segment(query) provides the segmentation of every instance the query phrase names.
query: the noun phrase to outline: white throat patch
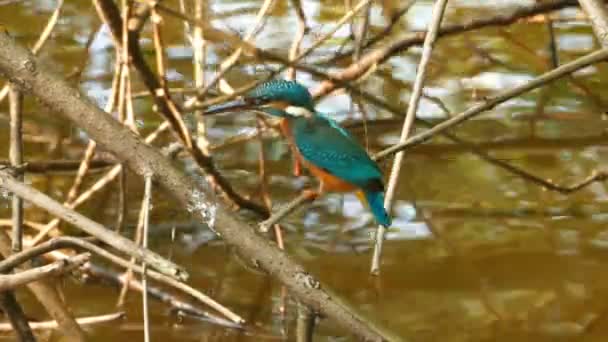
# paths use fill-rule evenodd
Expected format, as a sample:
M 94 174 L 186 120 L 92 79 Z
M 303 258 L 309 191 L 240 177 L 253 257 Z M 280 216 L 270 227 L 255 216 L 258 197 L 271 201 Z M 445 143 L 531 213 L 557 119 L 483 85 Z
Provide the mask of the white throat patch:
M 301 117 L 312 117 L 313 113 L 307 109 L 303 107 L 293 106 L 289 106 L 285 108 L 286 112 L 294 116 Z

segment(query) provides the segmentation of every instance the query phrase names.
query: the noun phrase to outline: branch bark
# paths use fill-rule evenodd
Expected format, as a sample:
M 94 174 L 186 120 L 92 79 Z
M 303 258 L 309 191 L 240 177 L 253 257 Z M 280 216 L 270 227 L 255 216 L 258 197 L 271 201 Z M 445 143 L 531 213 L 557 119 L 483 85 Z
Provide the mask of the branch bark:
M 55 201 L 41 192 L 22 183 L 13 178 L 8 172 L 0 170 L 0 187 L 6 188 L 17 196 L 21 197 L 38 206 L 59 217 L 78 228 L 126 254 L 148 263 L 160 272 L 178 279 L 187 279 L 187 272 L 172 262 L 151 251 L 138 246 L 130 240 L 108 229 L 96 222 L 66 207 Z
M 594 33 L 598 39 L 603 48 L 608 48 L 608 14 L 605 8 L 605 5 L 603 1 L 593 0 L 579 0 L 581 7 L 588 17 L 591 23 Z
M 27 284 L 28 289 L 32 292 L 38 301 L 39 301 L 49 314 L 58 324 L 62 333 L 67 341 L 74 342 L 86 341 L 86 335 L 74 319 L 65 304 L 61 299 L 56 289 L 51 286 L 49 282 L 45 280 L 39 281 Z M 5 258 L 11 255 L 11 241 L 5 232 L 0 231 L 0 252 Z M 27 262 L 25 267 L 29 267 L 31 263 Z
M 14 289 L 20 286 L 49 277 L 61 275 L 66 273 L 82 265 L 88 261 L 91 255 L 86 253 L 77 256 L 55 262 L 47 265 L 34 268 L 13 274 L 0 275 L 0 290 L 4 291 L 5 290 Z
M 23 311 L 16 299 L 12 291 L 0 292 L 0 307 L 8 317 L 10 324 L 7 328 L 9 327 L 16 331 L 16 333 L 20 342 L 35 342 L 36 340 L 34 336 Z
M 77 90 L 71 87 L 58 76 L 48 70 L 28 51 L 15 43 L 6 31 L 0 33 L 0 72 L 21 88 L 25 92 L 32 94 L 53 111 L 69 120 L 86 131 L 102 147 L 112 152 L 132 170 L 141 176 L 149 175 L 179 202 L 201 220 L 216 230 L 228 244 L 235 246 L 241 255 L 245 256 L 277 278 L 289 288 L 292 294 L 315 310 L 332 319 L 348 331 L 363 339 L 377 341 L 399 339 L 357 314 L 309 273 L 299 264 L 266 239 L 256 234 L 251 225 L 232 216 L 230 210 L 221 203 L 211 203 L 207 200 L 214 195 L 194 180 L 175 168 L 155 149 L 98 108 Z M 217 209 L 210 210 L 210 206 Z

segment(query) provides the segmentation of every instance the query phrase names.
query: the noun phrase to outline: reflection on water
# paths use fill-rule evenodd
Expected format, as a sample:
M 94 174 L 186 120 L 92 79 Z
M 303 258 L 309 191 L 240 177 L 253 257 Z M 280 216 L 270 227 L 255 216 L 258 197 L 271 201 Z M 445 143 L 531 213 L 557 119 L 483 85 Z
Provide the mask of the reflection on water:
M 394 228 L 389 232 L 382 278 L 372 280 L 368 275 L 373 219 L 353 196 L 327 195 L 284 221 L 287 249 L 323 280 L 363 310 L 413 341 L 552 341 L 556 338 L 605 341 L 608 279 L 605 265 L 608 261 L 607 192 L 602 182 L 568 195 L 546 190 L 470 153 L 462 146 L 437 137 L 433 142 L 410 150 L 406 159 L 394 213 Z M 607 163 L 603 95 L 607 83 L 605 65 L 598 65 L 503 104 L 476 120 L 462 125 L 456 132 L 498 158 L 562 185 L 576 183 Z M 153 339 L 175 341 L 235 340 L 246 341 L 293 339 L 295 307 L 289 298 L 286 315 L 281 313 L 281 285 L 249 269 L 205 227 L 190 221 L 187 212 L 157 193 L 153 213 L 153 248 L 186 266 L 193 276 L 192 284 L 247 318 L 251 326 L 243 330 L 222 328 L 190 317 L 176 317 L 164 304 L 152 303 Z M 506 27 L 494 27 L 441 39 L 433 55 L 426 94 L 439 98 L 450 113 L 458 113 L 493 92 L 521 84 L 549 68 L 547 24 L 538 21 L 522 22 Z M 110 35 L 105 29 L 97 33 L 86 58 L 82 47 L 100 23 L 91 8 L 78 1 L 67 1 L 59 27 L 42 55 L 52 61 L 58 72 L 68 74 L 88 57 L 79 87 L 102 107 L 110 93 L 114 56 Z M 260 146 L 257 140 L 233 141 L 233 136 L 255 133 L 255 118 L 250 115 L 213 117 L 208 131 L 217 165 L 238 190 L 259 200 L 258 155 Z M 27 160 L 80 159 L 88 136 L 53 114 L 33 106 L 30 98 L 25 123 Z M 369 121 L 365 137 L 361 112 L 354 112 L 349 94 L 338 92 L 320 102 L 319 108 L 346 123 L 375 151 L 397 142 L 401 120 L 371 105 L 366 106 Z M 406 106 L 421 48 L 415 47 L 386 61 L 361 87 L 395 105 Z M 282 204 L 313 183 L 308 177 L 292 178 L 288 148 L 270 133 L 263 140 L 273 201 Z M 0 7 L 0 19 L 22 42 L 33 43 L 55 6 L 55 1 L 22 1 Z M 574 10 L 563 10 L 554 23 L 560 62 L 565 63 L 599 46 L 586 23 Z M 185 42 L 182 23 L 168 17 L 165 27 L 172 87 L 192 85 L 191 47 Z M 117 291 L 101 284 L 85 286 L 69 283 L 64 293 L 77 316 L 114 312 Z M 243 33 L 253 24 L 261 1 L 214 1 L 209 4 L 213 25 Z M 286 52 L 296 31 L 295 18 L 286 4 L 277 4 L 256 42 L 260 46 Z M 125 341 L 142 336 L 140 297 L 132 294 L 127 301 L 127 319 L 117 324 L 94 326 L 89 331 L 94 341 Z M 449 24 L 487 17 L 534 1 L 453 1 L 445 20 Z M 343 13 L 342 2 L 306 0 L 304 8 L 314 30 L 304 40 L 305 47 L 330 28 Z M 110 226 L 115 220 L 117 200 L 111 188 L 79 210 Z M 69 188 L 73 173 L 33 174 L 27 181 L 60 199 Z M 396 29 L 395 37 L 426 27 L 430 14 L 432 1 L 418 1 Z M 226 76 L 236 87 L 264 72 L 264 67 L 247 58 Z M 338 31 L 336 38 L 306 59 L 307 64 L 330 56 L 351 33 L 348 26 Z M 129 225 L 135 224 L 143 186 L 136 177 L 129 177 Z M 153 129 L 159 121 L 146 98 L 135 102 L 144 133 Z M 346 340 L 330 321 L 322 320 L 316 335 L 320 341 Z M 232 51 L 223 46 L 209 49 L 207 72 L 212 78 L 221 60 Z M 437 103 L 426 97 L 421 103 L 421 117 L 437 120 L 447 115 Z M 8 145 L 8 118 L 5 104 L 0 110 L 0 146 Z M 371 23 L 379 29 L 388 22 L 381 7 L 373 7 Z M 35 318 L 44 319 L 33 300 L 23 293 L 27 311 Z M 46 223 L 48 215 L 28 207 L 27 219 Z M 300 72 L 298 79 L 312 88 L 320 82 Z M 144 49 L 151 57 L 153 46 L 146 30 Z M 0 200 L 2 217 L 10 215 L 6 200 Z M 177 237 L 171 240 L 171 228 L 177 228 Z M 90 185 L 98 175 L 85 179 Z M 6 160 L 7 148 L 0 150 Z

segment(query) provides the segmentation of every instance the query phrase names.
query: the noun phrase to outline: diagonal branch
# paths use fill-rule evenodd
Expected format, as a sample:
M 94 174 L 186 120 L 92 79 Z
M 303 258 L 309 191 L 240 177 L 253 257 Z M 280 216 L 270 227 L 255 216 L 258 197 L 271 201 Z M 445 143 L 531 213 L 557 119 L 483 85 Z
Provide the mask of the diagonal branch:
M 302 266 L 263 237 L 256 234 L 251 225 L 237 217 L 222 203 L 214 203 L 207 200 L 213 197 L 213 193 L 177 169 L 153 147 L 146 144 L 129 130 L 103 112 L 77 90 L 72 88 L 58 76 L 52 73 L 24 48 L 16 44 L 12 38 L 4 31 L 0 31 L 0 72 L 20 87 L 22 91 L 32 94 L 53 111 L 85 130 L 100 146 L 112 152 L 133 171 L 141 176 L 150 174 L 161 187 L 198 219 L 206 223 L 220 234 L 226 243 L 236 247 L 239 253 L 255 263 L 275 277 L 288 287 L 291 293 L 314 310 L 328 317 L 347 331 L 363 339 L 372 340 L 395 340 L 399 339 L 361 315 L 321 283 Z

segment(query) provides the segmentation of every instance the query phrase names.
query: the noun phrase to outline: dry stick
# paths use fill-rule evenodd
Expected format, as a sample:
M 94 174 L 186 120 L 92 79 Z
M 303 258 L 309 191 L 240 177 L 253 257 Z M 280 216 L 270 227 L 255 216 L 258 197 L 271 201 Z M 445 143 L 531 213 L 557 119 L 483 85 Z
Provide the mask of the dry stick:
M 10 128 L 10 139 L 9 156 L 10 164 L 14 167 L 20 167 L 23 163 L 22 119 L 23 99 L 21 92 L 17 88 L 17 87 L 9 82 L 8 87 L 9 96 Z M 16 330 L 20 341 L 35 341 L 33 334 L 21 307 L 17 301 L 12 291 L 5 291 L 12 287 L 7 287 L 0 294 L 0 307 L 8 317 L 10 321 L 10 325 Z M 23 210 L 23 200 L 16 196 L 12 196 L 12 216 L 11 220 L 12 230 L 11 246 L 12 252 L 19 252 L 22 248 Z M 16 177 L 21 180 L 23 179 L 23 173 L 19 171 Z M 0 277 L 12 277 L 12 275 L 0 275 Z
M 92 159 L 95 155 L 97 143 L 93 140 L 89 140 L 88 144 L 83 157 L 81 161 L 75 178 L 64 202 L 65 205 L 72 209 L 76 208 L 86 197 L 84 192 L 77 199 L 76 197 L 84 180 L 90 169 Z M 120 62 L 120 54 L 116 52 L 117 60 L 112 85 L 112 91 L 108 101 L 105 107 L 105 111 L 109 113 L 114 109 L 121 86 L 120 77 L 122 68 Z M 40 242 L 58 226 L 61 221 L 57 217 L 48 223 L 45 229 L 40 232 L 33 240 L 34 245 Z M 123 202 L 120 207 L 121 213 L 127 202 Z M 101 186 L 97 187 L 93 186 L 97 190 L 101 190 Z M 122 167 L 118 172 L 122 174 Z M 116 226 L 120 229 L 120 223 Z
M 118 164 L 111 169 L 87 190 L 81 193 L 80 196 L 67 206 L 72 209 L 74 209 L 88 200 L 98 191 L 104 188 L 107 184 L 115 179 L 121 172 L 122 168 L 122 164 Z M 45 226 L 44 230 L 40 231 L 38 235 L 32 239 L 32 244 L 35 245 L 41 241 L 52 231 L 61 220 L 60 218 L 55 218 Z M 169 128 L 169 122 L 163 122 L 157 129 L 145 138 L 145 143 L 152 143 L 158 138 L 161 132 Z
M 163 41 L 161 27 L 163 20 L 154 7 L 151 8 L 151 18 L 153 30 L 153 39 L 154 45 L 159 86 L 155 89 L 157 98 L 161 99 L 167 106 L 167 114 L 171 115 L 172 128 L 176 131 L 181 140 L 187 149 L 195 150 L 196 146 L 193 143 L 190 133 L 181 115 L 181 111 L 173 101 L 170 96 L 166 74 L 166 63 L 165 49 Z M 131 42 L 131 45 L 126 44 L 122 46 L 135 46 L 138 42 Z M 128 51 L 128 49 L 123 50 Z
M 206 318 L 210 322 L 224 327 L 237 328 L 243 327 L 240 323 L 236 323 L 230 320 L 220 317 L 214 313 L 204 311 L 180 298 L 181 294 L 177 295 L 160 287 L 153 286 L 149 286 L 148 291 L 148 295 L 160 302 L 168 305 L 173 309 L 192 314 L 202 318 Z M 99 280 L 104 284 L 114 284 L 117 286 L 124 286 L 125 282 L 124 276 L 114 271 L 102 266 L 89 263 L 85 271 L 90 276 Z M 133 291 L 142 291 L 142 287 L 140 282 L 135 279 L 129 282 L 129 288 Z
M 22 122 L 23 98 L 22 94 L 15 85 L 9 84 L 9 100 L 10 122 L 10 136 L 9 159 L 12 167 L 18 167 L 23 164 L 23 153 Z M 11 238 L 12 240 L 12 252 L 18 252 L 22 249 L 23 207 L 23 200 L 16 196 L 12 196 L 12 218 L 13 222 Z M 23 181 L 23 174 L 19 171 L 15 176 L 18 180 Z
M 104 315 L 92 316 L 86 317 L 76 318 L 76 322 L 81 325 L 88 325 L 105 323 L 121 319 L 125 317 L 125 312 L 120 312 Z M 42 322 L 31 322 L 29 323 L 32 329 L 37 330 L 58 329 L 58 325 L 56 321 L 46 321 Z M 12 330 L 11 326 L 5 323 L 0 323 L 0 331 L 5 332 Z
M 315 319 L 316 317 L 314 312 L 304 305 L 298 305 L 297 317 L 296 328 L 296 342 L 313 342 Z
M 84 240 L 72 237 L 63 237 L 54 238 L 41 244 L 13 255 L 0 262 L 0 272 L 8 270 L 35 257 L 58 249 L 69 248 L 74 248 L 86 250 L 99 256 L 121 267 L 127 268 L 132 267 L 133 271 L 141 274 L 144 270 L 138 265 L 131 266 L 130 262 L 119 257 L 107 251 L 102 248 Z M 203 304 L 207 305 L 223 315 L 227 318 L 236 323 L 241 323 L 245 321 L 242 318 L 204 294 L 191 287 L 184 283 L 177 281 L 172 278 L 152 270 L 148 270 L 147 275 L 153 279 L 176 289 L 196 299 Z
M 75 199 L 80 189 L 80 187 L 89 169 L 91 160 L 95 156 L 96 144 L 94 140 L 90 140 L 85 151 L 84 156 L 81 162 L 76 176 L 68 193 L 66 200 L 64 204 L 72 203 Z M 107 102 L 104 110 L 108 113 L 112 112 L 115 106 L 120 89 L 120 79 L 121 71 L 120 56 L 118 52 L 116 52 L 116 61 L 114 69 L 114 74 L 112 84 L 112 90 Z
M 595 35 L 599 41 L 603 48 L 608 48 L 608 13 L 605 8 L 605 5 L 603 1 L 591 0 L 578 0 L 581 7 L 589 19 L 590 21 Z
M 112 152 L 138 175 L 153 174 L 156 181 L 183 206 L 191 209 L 192 214 L 204 222 L 211 223 L 227 244 L 237 247 L 239 253 L 254 261 L 288 287 L 291 294 L 317 311 L 331 319 L 347 331 L 361 338 L 371 340 L 399 340 L 399 339 L 362 316 L 310 274 L 299 264 L 262 236 L 257 235 L 249 224 L 237 217 L 222 203 L 208 203 L 206 198 L 213 198 L 213 193 L 176 168 L 153 147 L 146 144 L 138 137 L 105 114 L 77 90 L 72 88 L 58 76 L 51 72 L 24 48 L 17 45 L 7 33 L 0 31 L 0 72 L 36 97 L 51 110 L 69 120 L 86 131 L 100 146 Z M 209 219 L 209 206 L 216 207 L 212 223 Z
M 551 68 L 553 69 L 558 67 L 560 63 L 556 38 L 554 23 L 550 16 L 546 15 L 545 17 L 547 30 L 549 37 L 548 49 L 551 57 L 550 62 L 551 60 Z
M 91 254 L 86 253 L 65 259 L 43 266 L 29 269 L 13 274 L 0 275 L 0 291 L 4 291 L 17 288 L 26 284 L 46 278 L 62 275 L 71 271 L 89 261 L 90 255 Z
M 328 39 L 332 37 L 335 33 L 341 27 L 353 18 L 360 11 L 366 8 L 366 6 L 372 2 L 372 0 L 361 0 L 357 5 L 346 13 L 336 24 L 332 29 L 321 37 L 310 46 L 300 53 L 294 61 L 294 63 L 304 58 L 321 45 Z
M 221 63 L 219 72 L 205 89 L 208 89 L 214 85 L 217 80 L 219 80 L 219 88 L 224 90 L 224 92 L 233 93 L 234 89 L 230 86 L 223 76 L 225 75 L 227 71 L 233 67 L 240 57 L 243 51 L 243 48 L 237 48 L 230 57 Z M 245 43 L 250 43 L 257 34 L 263 28 L 267 14 L 274 0 L 264 0 L 264 1 L 256 16 L 254 25 L 250 27 L 243 40 Z M 197 96 L 197 98 L 201 98 L 201 96 Z
M 143 204 L 142 209 L 143 213 L 142 246 L 144 248 L 148 248 L 148 239 L 149 217 L 152 187 L 152 176 L 148 173 L 145 177 L 145 186 Z M 142 304 L 144 324 L 144 342 L 150 342 L 150 326 L 149 317 L 148 294 L 147 269 L 147 264 L 142 261 L 142 268 L 141 281 L 143 289 L 142 294 L 143 299 Z
M 72 160 L 39 160 L 35 161 L 29 161 L 21 165 L 18 169 L 23 172 L 28 173 L 43 173 L 64 172 L 69 173 L 77 170 L 80 162 Z M 114 165 L 114 161 L 107 159 L 96 159 L 91 162 L 91 166 L 94 171 L 98 171 L 101 169 Z M 6 160 L 0 160 L 0 167 L 5 166 L 9 166 L 10 162 Z
M 393 29 L 402 17 L 408 12 L 411 7 L 415 2 L 414 0 L 404 1 L 395 12 L 391 15 L 389 23 L 379 32 L 372 37 L 364 44 L 360 48 L 361 50 L 369 47 L 382 40 L 386 37 L 390 35 Z M 320 65 L 322 64 L 327 65 L 335 65 L 338 60 L 345 57 L 352 55 L 354 57 L 356 50 L 356 45 L 355 48 L 350 51 L 345 52 L 338 50 L 331 58 L 316 61 L 315 64 Z M 356 60 L 359 58 L 353 58 Z
M 42 305 L 51 317 L 58 322 L 62 333 L 65 337 L 67 341 L 86 341 L 86 336 L 79 325 L 75 321 L 66 305 L 62 300 L 59 295 L 56 288 L 49 282 L 45 280 L 34 282 L 26 285 L 36 298 Z M 5 258 L 11 256 L 11 239 L 2 231 L 0 231 L 0 252 Z M 31 262 L 27 262 L 24 266 L 26 268 L 31 266 Z
M 121 173 L 122 165 L 118 164 L 111 169 L 104 175 L 86 191 L 82 192 L 75 201 L 65 206 L 70 209 L 74 209 L 89 199 L 97 192 L 104 188 L 108 183 L 112 181 Z M 57 217 L 52 220 L 46 225 L 44 230 L 40 231 L 32 240 L 32 244 L 36 245 L 46 238 L 46 236 L 54 230 L 61 220 L 61 217 Z
M 180 108 L 164 91 L 159 95 L 157 90 L 161 89 L 159 81 L 148 65 L 145 59 L 138 42 L 139 30 L 143 25 L 143 21 L 140 26 L 134 25 L 129 32 L 132 36 L 129 40 L 129 50 L 134 66 L 139 73 L 148 91 L 155 94 L 154 101 L 163 117 L 169 122 L 173 132 L 177 134 L 182 143 L 188 147 L 188 151 L 196 162 L 206 173 L 208 182 L 223 195 L 227 201 L 238 206 L 266 216 L 268 214 L 264 207 L 245 198 L 236 192 L 230 183 L 219 171 L 215 166 L 213 159 L 199 148 L 190 144 L 190 136 L 188 131 L 179 129 L 184 124 L 177 121 L 181 121 Z M 102 18 L 109 26 L 113 35 L 116 36 L 122 29 L 120 18 L 120 13 L 113 2 L 108 0 L 93 0 Z M 212 29 L 213 31 L 206 31 L 207 35 L 218 39 L 218 34 L 230 40 L 230 35 L 225 35 L 221 31 Z M 180 136 L 180 133 L 186 133 L 186 136 Z M 144 6 L 143 11 L 148 7 Z
M 58 20 L 63 4 L 64 0 L 58 0 L 56 7 L 46 24 L 41 34 L 31 50 L 34 55 L 37 55 L 49 38 Z M 8 95 L 9 89 L 10 84 L 6 84 L 0 91 L 0 103 Z
M 124 306 L 127 294 L 130 287 L 133 273 L 133 268 L 137 261 L 135 258 L 131 258 L 129 266 L 124 274 L 124 281 L 119 296 L 116 306 L 120 308 Z M 138 220 L 135 232 L 134 243 L 141 246 L 143 233 L 142 235 L 144 220 L 144 203 L 143 201 L 139 213 Z
M 268 176 L 266 170 L 266 157 L 263 140 L 261 137 L 262 126 L 263 120 L 259 115 L 256 121 L 257 129 L 258 134 L 257 134 L 259 145 L 259 172 L 261 196 L 265 205 L 270 213 L 272 209 L 272 200 L 268 190 Z M 282 230 L 279 224 L 274 224 L 273 226 L 276 240 L 277 244 L 280 249 L 284 249 L 284 242 L 283 237 Z
M 197 92 L 196 96 L 185 102 L 184 108 L 191 108 L 197 105 L 198 101 L 206 95 L 209 90 L 217 84 L 217 82 L 222 81 L 224 86 L 227 84 L 224 79 L 224 75 L 234 67 L 239 59 L 243 51 L 243 48 L 237 48 L 232 54 L 220 63 L 220 69 L 208 83 L 201 90 Z M 242 41 L 249 43 L 262 26 L 262 22 L 265 18 L 274 0 L 265 0 L 256 15 L 255 24 L 251 26 Z M 196 29 L 203 30 L 207 29 L 202 25 L 195 25 Z M 203 20 L 196 18 L 194 19 L 198 22 L 204 22 Z M 159 9 L 162 10 L 162 6 L 154 6 Z M 189 22 L 191 21 L 185 20 L 183 22 Z M 230 92 L 235 92 L 232 88 Z
M 259 231 L 264 233 L 269 231 L 270 227 L 276 224 L 281 220 L 303 204 L 312 201 L 312 199 L 310 195 L 306 193 L 302 193 L 297 197 L 286 205 L 271 215 L 271 217 L 264 221 L 259 224 Z
M 344 81 L 356 79 L 363 75 L 372 67 L 383 62 L 390 57 L 412 46 L 422 44 L 425 38 L 426 32 L 421 32 L 413 34 L 408 34 L 401 38 L 391 41 L 384 45 L 368 52 L 356 63 L 354 63 L 337 73 L 333 73 L 330 77 L 314 90 L 313 94 L 316 97 L 326 95 L 333 91 L 339 87 L 344 87 Z M 465 31 L 492 26 L 502 26 L 511 24 L 522 18 L 528 17 L 549 11 L 560 9 L 569 6 L 576 5 L 576 1 L 568 0 L 562 1 L 542 2 L 533 6 L 519 7 L 510 13 L 497 15 L 498 16 L 476 20 L 472 20 L 463 24 L 446 25 L 439 32 L 440 37 L 452 35 Z M 297 65 L 297 67 L 308 72 L 315 72 L 318 70 L 302 65 Z
M 185 270 L 172 262 L 149 250 L 140 247 L 136 245 L 131 241 L 108 229 L 96 222 L 66 207 L 55 201 L 41 192 L 23 183 L 16 180 L 6 171 L 0 170 L 0 186 L 57 216 L 85 232 L 97 238 L 107 244 L 128 255 L 136 257 L 140 261 L 145 261 L 160 272 L 172 277 L 179 279 L 187 279 L 188 275 Z
M 9 331 L 13 329 L 16 333 L 20 342 L 35 342 L 36 340 L 30 327 L 27 319 L 21 307 L 17 301 L 12 291 L 6 291 L 4 292 L 0 292 L 0 308 L 8 318 L 10 322 L 10 324 L 3 323 Z
M 301 0 L 292 0 L 290 1 L 298 19 L 298 26 L 297 31 L 291 46 L 289 53 L 289 57 L 290 61 L 296 60 L 299 53 L 301 43 L 308 29 L 306 21 L 306 17 L 302 7 Z M 296 70 L 293 68 L 289 68 L 287 72 L 286 78 L 292 80 L 296 78 Z
M 260 147 L 259 154 L 259 172 L 261 196 L 265 205 L 270 213 L 272 209 L 272 200 L 268 190 L 268 178 L 266 170 L 266 157 L 263 140 L 261 137 L 263 119 L 259 115 L 256 121 L 258 135 L 257 134 Z M 287 291 L 285 286 L 281 286 L 281 290 L 279 311 L 281 315 L 281 321 L 284 322 L 286 313 L 286 305 Z M 278 223 L 273 225 L 275 239 L 280 250 L 284 250 L 284 242 L 282 229 Z
M 44 224 L 32 221 L 24 220 L 23 225 L 24 223 L 24 227 L 28 227 L 33 229 L 35 230 L 39 230 L 43 229 L 44 225 Z M 5 226 L 12 227 L 12 219 L 0 219 L 0 226 Z
M 555 0 L 551 1 L 536 2 L 532 5 L 515 7 L 515 9 L 507 13 L 502 13 L 492 16 L 469 20 L 463 23 L 447 25 L 443 26 L 438 33 L 440 37 L 462 33 L 486 27 L 497 26 L 503 26 L 512 24 L 521 19 L 533 17 L 539 14 L 559 10 L 564 8 L 577 6 L 577 0 Z M 405 34 L 400 38 L 388 43 L 391 51 L 391 55 L 405 50 L 414 45 L 419 45 L 423 44 L 425 32 Z M 364 48 L 369 48 L 373 45 L 383 40 L 383 38 L 389 35 L 390 31 L 385 31 L 377 35 L 364 45 Z M 324 64 L 331 64 L 336 62 L 336 60 L 348 57 L 354 53 L 354 49 L 341 54 L 337 55 L 327 60 L 320 61 Z
M 363 21 L 357 31 L 355 39 L 354 60 L 357 61 L 360 57 L 362 51 L 362 47 L 364 42 L 365 41 L 369 26 L 369 20 L 371 8 L 371 3 L 368 3 L 364 11 Z
M 414 136 L 401 143 L 392 146 L 378 153 L 373 157 L 377 160 L 380 160 L 400 151 L 421 143 L 440 133 L 484 112 L 493 108 L 500 104 L 531 90 L 547 84 L 590 65 L 603 61 L 608 58 L 608 49 L 603 49 L 591 53 L 564 64 L 559 67 L 545 73 L 524 84 L 506 90 L 486 98 L 480 103 L 436 125 L 432 128 Z
M 446 6 L 447 6 L 447 0 L 438 0 L 434 5 L 430 24 L 423 47 L 421 59 L 418 66 L 417 73 L 407 110 L 406 116 L 403 125 L 400 142 L 404 142 L 408 139 L 416 114 L 426 75 L 426 69 L 430 59 L 432 51 Z M 390 175 L 387 189 L 385 195 L 384 206 L 390 214 L 404 156 L 404 152 L 398 152 L 395 157 Z M 385 227 L 379 224 L 375 237 L 374 251 L 372 259 L 370 271 L 372 275 L 380 275 L 380 265 L 385 232 Z
M 207 55 L 207 44 L 204 38 L 204 31 L 201 27 L 195 26 L 193 30 L 193 36 L 191 42 L 193 50 L 193 69 L 194 74 L 193 76 L 195 89 L 204 89 L 206 84 L 205 70 Z M 196 144 L 206 153 L 209 154 L 209 146 L 210 144 L 207 138 L 207 129 L 205 120 L 202 116 L 203 111 L 195 111 L 192 119 L 195 123 Z M 204 9 L 206 2 L 202 0 L 195 0 L 194 8 L 195 17 L 199 20 L 203 20 L 204 16 Z M 190 25 L 184 21 L 184 25 L 187 29 Z

